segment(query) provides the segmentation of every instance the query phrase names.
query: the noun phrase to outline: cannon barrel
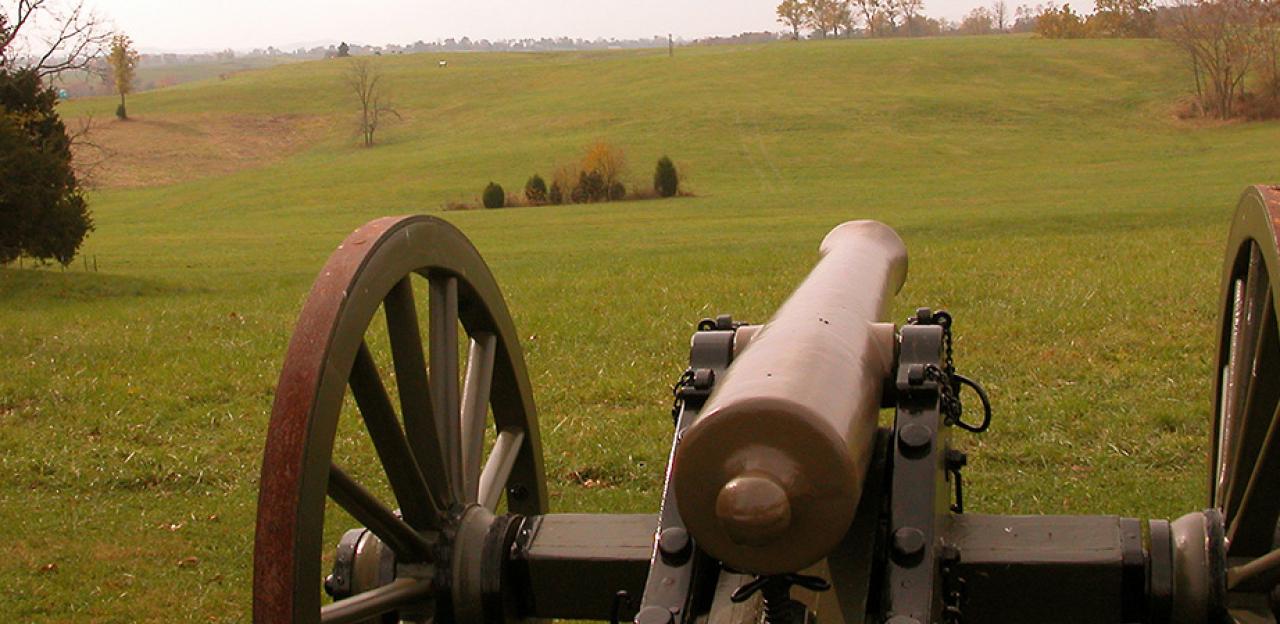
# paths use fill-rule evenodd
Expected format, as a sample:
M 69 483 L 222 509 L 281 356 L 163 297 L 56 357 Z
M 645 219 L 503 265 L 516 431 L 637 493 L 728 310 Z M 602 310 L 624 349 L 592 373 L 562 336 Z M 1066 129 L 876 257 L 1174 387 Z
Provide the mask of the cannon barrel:
M 692 536 L 703 550 L 732 567 L 760 575 L 798 571 L 822 559 L 843 537 L 854 515 L 871 455 L 883 387 L 894 358 L 893 328 L 883 322 L 907 274 L 906 245 L 889 226 L 873 221 L 851 221 L 834 228 L 821 242 L 819 263 L 737 357 L 704 406 L 701 416 L 683 435 L 675 454 L 672 478 L 678 509 Z

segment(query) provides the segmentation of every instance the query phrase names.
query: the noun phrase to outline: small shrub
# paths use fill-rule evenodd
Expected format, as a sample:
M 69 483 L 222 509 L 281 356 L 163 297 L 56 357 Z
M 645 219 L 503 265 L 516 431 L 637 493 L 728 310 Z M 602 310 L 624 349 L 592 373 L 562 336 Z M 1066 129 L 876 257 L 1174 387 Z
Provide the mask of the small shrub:
M 579 179 L 571 194 L 572 200 L 576 203 L 583 203 L 605 201 L 608 197 L 608 188 L 602 174 L 598 171 L 579 171 Z
M 537 204 L 544 203 L 547 199 L 547 186 L 541 175 L 535 174 L 528 179 L 524 188 L 524 193 L 525 197 L 530 203 Z
M 673 162 L 666 156 L 664 156 L 657 161 L 654 177 L 654 188 L 661 197 L 672 197 L 678 192 L 679 182 L 679 177 Z
M 552 204 L 559 205 L 564 202 L 564 194 L 559 182 L 553 182 L 548 193 L 548 199 Z
M 122 103 L 118 104 L 116 109 L 115 114 L 118 119 L 125 120 L 127 119 L 127 115 L 125 105 Z
M 626 189 L 623 183 L 619 181 L 615 181 L 608 187 L 608 199 L 611 201 L 618 201 L 624 199 L 626 196 Z
M 492 209 L 504 207 L 505 193 L 501 186 L 491 181 L 485 188 L 482 197 L 482 202 L 485 208 Z

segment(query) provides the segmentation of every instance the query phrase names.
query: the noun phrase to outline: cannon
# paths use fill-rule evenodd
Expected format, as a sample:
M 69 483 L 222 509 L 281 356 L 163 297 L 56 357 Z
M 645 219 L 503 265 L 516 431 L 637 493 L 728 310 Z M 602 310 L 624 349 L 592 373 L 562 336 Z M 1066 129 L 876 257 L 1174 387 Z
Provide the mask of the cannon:
M 262 466 L 254 555 L 253 610 L 256 622 L 481 622 L 557 618 L 650 624 L 842 622 L 880 624 L 1277 622 L 1280 610 L 1280 331 L 1272 273 L 1279 274 L 1280 186 L 1246 189 L 1232 221 L 1223 273 L 1206 506 L 1173 520 L 1109 516 L 1008 516 L 973 513 L 964 507 L 962 433 L 981 433 L 991 425 L 991 403 L 979 384 L 954 368 L 951 315 L 922 307 L 901 325 L 886 321 L 907 273 L 907 249 L 892 228 L 869 220 L 844 223 L 825 236 L 815 268 L 769 321 L 755 326 L 724 316 L 700 321 L 674 392 L 672 449 L 656 514 L 579 514 L 550 512 L 533 394 L 515 329 L 493 276 L 469 241 L 446 221 L 424 216 L 377 219 L 355 231 L 331 255 L 305 302 L 279 379 Z

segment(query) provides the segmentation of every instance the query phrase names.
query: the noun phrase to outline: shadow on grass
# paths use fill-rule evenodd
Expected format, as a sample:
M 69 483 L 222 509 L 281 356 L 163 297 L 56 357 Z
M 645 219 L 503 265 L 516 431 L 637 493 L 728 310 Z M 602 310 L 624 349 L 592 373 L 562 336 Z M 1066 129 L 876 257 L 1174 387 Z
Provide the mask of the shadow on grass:
M 0 267 L 0 301 L 11 303 L 18 301 L 32 302 L 57 300 L 74 301 L 87 301 L 114 298 L 143 297 L 197 292 L 201 289 L 167 283 L 162 281 L 108 274 L 42 269 L 24 269 Z

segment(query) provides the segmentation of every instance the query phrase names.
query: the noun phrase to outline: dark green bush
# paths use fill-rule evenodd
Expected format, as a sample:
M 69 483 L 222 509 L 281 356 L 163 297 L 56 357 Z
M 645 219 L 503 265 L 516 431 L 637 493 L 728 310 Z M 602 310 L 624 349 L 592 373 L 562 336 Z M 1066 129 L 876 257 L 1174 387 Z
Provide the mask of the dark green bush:
M 673 163 L 666 155 L 658 160 L 654 176 L 654 189 L 661 197 L 671 197 L 677 194 L 679 183 L 679 176 Z
M 57 96 L 55 91 L 42 85 L 39 75 L 31 69 L 10 70 L 0 67 L 0 266 L 24 256 L 41 261 L 53 260 L 65 266 L 72 260 L 86 235 L 95 228 L 72 165 L 71 139 L 56 110 Z
M 123 120 L 127 119 L 127 114 L 125 106 L 122 102 L 116 108 L 115 114 L 119 119 Z
M 482 203 L 486 209 L 503 208 L 505 200 L 505 193 L 502 187 L 494 182 L 490 182 L 485 188 L 482 197 Z
M 616 201 L 624 199 L 626 195 L 626 190 L 624 184 L 619 181 L 615 181 L 608 187 L 608 199 L 611 201 Z
M 526 199 L 530 202 L 536 204 L 544 203 L 547 199 L 547 187 L 545 182 L 539 174 L 535 174 L 528 179 L 524 188 L 524 194 Z
M 575 203 L 583 203 L 603 201 L 607 200 L 608 194 L 608 189 L 603 176 L 599 171 L 580 171 L 578 182 L 570 196 Z
M 548 193 L 548 199 L 550 203 L 558 205 L 564 203 L 564 195 L 559 183 L 553 181 L 553 182 Z

